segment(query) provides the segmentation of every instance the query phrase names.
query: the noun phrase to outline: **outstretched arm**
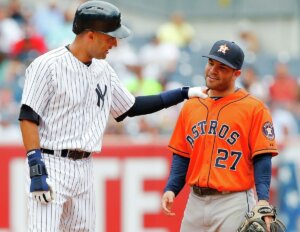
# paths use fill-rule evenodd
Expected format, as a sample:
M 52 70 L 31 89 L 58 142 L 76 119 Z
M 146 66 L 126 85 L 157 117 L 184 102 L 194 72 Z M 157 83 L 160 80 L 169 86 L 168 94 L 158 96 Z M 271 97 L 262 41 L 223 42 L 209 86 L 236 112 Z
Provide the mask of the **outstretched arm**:
M 125 119 L 127 116 L 132 117 L 141 115 L 150 114 L 177 104 L 187 99 L 195 97 L 205 98 L 208 96 L 202 91 L 206 88 L 198 87 L 184 87 L 180 89 L 180 88 L 163 92 L 157 95 L 141 96 L 136 97 L 134 105 L 128 111 L 115 119 L 119 122 Z

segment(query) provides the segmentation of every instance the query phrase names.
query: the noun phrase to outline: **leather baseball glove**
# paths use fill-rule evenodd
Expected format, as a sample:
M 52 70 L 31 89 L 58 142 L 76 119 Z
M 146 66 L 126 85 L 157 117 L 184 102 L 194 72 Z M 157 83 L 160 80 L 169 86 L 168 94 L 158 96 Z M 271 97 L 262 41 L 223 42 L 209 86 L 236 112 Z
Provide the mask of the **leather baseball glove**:
M 270 226 L 270 232 L 285 232 L 286 228 L 284 224 L 276 217 L 277 215 L 275 207 L 271 206 L 260 205 L 256 205 L 253 210 L 245 215 L 245 218 L 240 226 L 237 231 L 238 232 L 267 232 L 267 226 L 263 219 L 263 217 L 268 216 L 270 216 L 274 218 Z

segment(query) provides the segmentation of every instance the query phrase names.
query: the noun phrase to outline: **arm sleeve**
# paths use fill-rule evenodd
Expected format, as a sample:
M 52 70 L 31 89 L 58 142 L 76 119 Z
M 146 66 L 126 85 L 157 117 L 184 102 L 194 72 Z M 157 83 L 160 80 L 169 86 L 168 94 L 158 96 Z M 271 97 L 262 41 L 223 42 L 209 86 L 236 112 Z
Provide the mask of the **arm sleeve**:
M 272 154 L 266 153 L 268 154 L 262 154 L 254 157 L 253 161 L 254 165 L 254 174 L 256 190 L 258 198 L 258 200 L 269 200 L 269 193 L 271 178 L 272 166 L 271 162 Z
M 39 115 L 42 115 L 45 108 L 49 100 L 54 93 L 53 85 L 53 81 L 51 76 L 51 72 L 49 64 L 47 62 L 43 62 L 39 60 L 35 60 L 26 70 L 25 77 L 26 75 L 25 83 L 22 96 L 22 104 L 29 106 L 35 112 Z
M 136 97 L 134 105 L 130 108 L 130 110 L 126 112 L 117 118 L 116 119 L 118 122 L 124 120 L 127 116 L 132 117 L 141 115 L 150 114 L 177 104 L 183 101 L 188 98 L 188 88 L 183 87 L 185 88 L 180 89 L 180 88 L 174 90 L 166 91 L 158 95 L 142 96 Z
M 254 116 L 252 120 L 251 130 L 249 138 L 251 153 L 253 157 L 257 155 L 262 154 L 269 153 L 275 156 L 278 154 L 277 145 L 276 143 L 274 129 L 270 112 L 269 111 L 265 106 L 260 106 L 253 114 Z
M 185 185 L 185 181 L 186 175 L 188 168 L 190 160 L 190 159 L 179 155 L 175 153 L 173 153 L 173 157 L 172 162 L 170 173 L 167 183 L 166 188 L 165 186 L 164 192 L 169 191 L 173 191 L 175 194 L 176 197 Z
M 110 112 L 115 119 L 119 118 L 122 115 L 130 109 L 133 105 L 135 101 L 135 97 L 129 92 L 121 82 L 114 70 L 109 66 L 108 67 L 107 72 L 109 72 L 111 76 L 112 99 L 112 106 Z
M 193 144 L 189 143 L 186 137 L 185 126 L 186 126 L 185 119 L 187 118 L 185 109 L 186 103 L 182 108 L 178 118 L 173 132 L 169 143 L 168 148 L 171 152 L 178 154 L 187 158 L 189 158 L 191 153 Z

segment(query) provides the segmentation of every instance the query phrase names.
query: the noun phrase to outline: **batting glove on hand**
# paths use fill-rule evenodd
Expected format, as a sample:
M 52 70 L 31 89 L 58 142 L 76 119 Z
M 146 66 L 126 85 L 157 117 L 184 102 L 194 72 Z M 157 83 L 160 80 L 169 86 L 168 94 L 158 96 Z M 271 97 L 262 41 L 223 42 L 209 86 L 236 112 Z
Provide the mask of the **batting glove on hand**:
M 188 98 L 192 98 L 196 97 L 204 99 L 208 97 L 209 96 L 205 93 L 205 89 L 206 91 L 207 87 L 190 87 L 188 91 Z
M 44 191 L 36 191 L 32 192 L 32 195 L 35 199 L 43 204 L 46 204 L 54 200 L 55 196 L 54 198 L 54 193 L 50 182 L 48 178 L 46 178 L 46 184 L 48 185 L 48 189 L 50 190 Z
M 55 199 L 54 198 L 53 190 L 50 183 L 48 179 L 48 175 L 44 162 L 42 161 L 41 152 L 39 149 L 34 149 L 36 150 L 31 150 L 27 153 L 30 172 L 31 183 L 30 184 L 30 193 L 31 191 L 33 197 L 38 201 L 44 204 L 50 202 Z

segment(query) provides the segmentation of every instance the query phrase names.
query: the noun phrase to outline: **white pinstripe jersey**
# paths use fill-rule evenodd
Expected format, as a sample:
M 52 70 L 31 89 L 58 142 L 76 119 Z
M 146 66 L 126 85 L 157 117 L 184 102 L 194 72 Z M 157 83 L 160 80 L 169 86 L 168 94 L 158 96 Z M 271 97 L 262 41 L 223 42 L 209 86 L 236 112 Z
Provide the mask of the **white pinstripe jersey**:
M 134 103 L 135 99 L 123 86 L 114 71 L 106 61 L 93 59 L 91 65 L 88 66 L 78 60 L 69 50 L 64 47 L 60 47 L 45 54 L 33 61 L 26 71 L 26 79 L 22 99 L 22 103 L 31 107 L 40 117 L 39 134 L 41 147 L 55 150 L 68 149 L 77 149 L 92 152 L 101 150 L 104 131 L 110 114 L 115 118 L 128 111 Z

